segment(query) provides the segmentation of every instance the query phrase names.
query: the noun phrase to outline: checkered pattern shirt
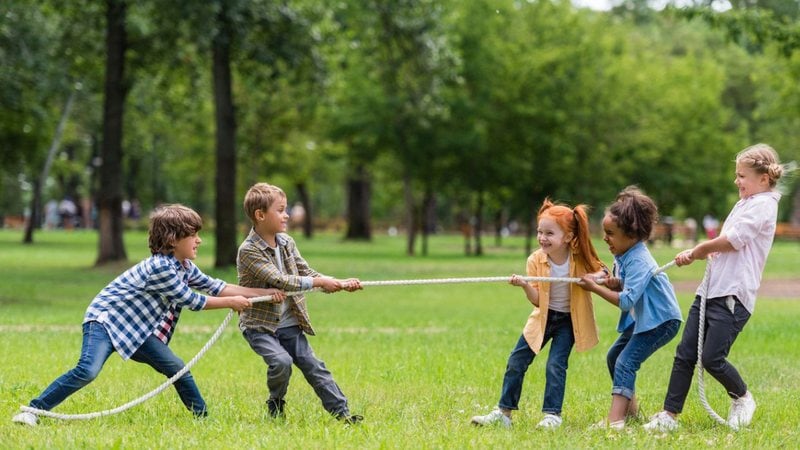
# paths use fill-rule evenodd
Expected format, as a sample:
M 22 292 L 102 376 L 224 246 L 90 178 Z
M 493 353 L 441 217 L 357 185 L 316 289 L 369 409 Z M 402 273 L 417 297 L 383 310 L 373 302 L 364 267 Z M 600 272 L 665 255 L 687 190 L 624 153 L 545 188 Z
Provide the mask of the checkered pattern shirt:
M 283 273 L 279 268 L 274 251 L 253 229 L 239 248 L 237 259 L 238 283 L 242 286 L 257 288 L 276 288 L 287 292 L 311 289 L 313 285 L 313 278 L 323 276 L 311 268 L 300 254 L 293 239 L 284 233 L 276 236 L 277 250 L 280 251 L 283 264 Z M 239 318 L 239 328 L 243 331 L 248 329 L 259 332 L 273 333 L 277 330 L 281 317 L 281 303 L 257 302 L 250 308 L 243 311 Z M 297 320 L 298 324 L 304 332 L 311 335 L 315 333 L 310 323 L 304 295 L 288 296 L 285 301 L 289 303 L 290 310 Z
M 102 290 L 93 300 L 88 307 L 83 322 L 96 321 L 102 323 L 108 332 L 115 349 L 123 359 L 128 359 L 150 335 L 154 334 L 167 344 L 174 330 L 182 308 L 187 307 L 192 310 L 202 310 L 207 302 L 207 296 L 194 291 L 198 290 L 214 296 L 218 295 L 226 286 L 224 281 L 207 276 L 193 263 L 187 259 L 183 265 L 172 255 L 155 254 L 147 258 L 120 275 Z M 172 321 L 166 329 L 167 321 Z

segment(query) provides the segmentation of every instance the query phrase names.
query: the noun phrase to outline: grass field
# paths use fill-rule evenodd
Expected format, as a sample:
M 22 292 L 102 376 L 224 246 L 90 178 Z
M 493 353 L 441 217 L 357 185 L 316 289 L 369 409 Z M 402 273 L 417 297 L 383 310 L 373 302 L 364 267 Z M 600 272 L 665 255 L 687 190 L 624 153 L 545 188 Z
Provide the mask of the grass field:
M 503 283 L 373 287 L 354 293 L 310 294 L 308 299 L 312 322 L 319 334 L 310 341 L 349 399 L 352 412 L 365 415 L 365 423 L 347 428 L 328 416 L 298 370 L 294 372 L 287 400 L 287 421 L 273 421 L 266 418 L 265 366 L 232 324 L 192 371 L 212 412 L 208 418 L 196 421 L 184 410 L 173 389 L 121 414 L 87 421 L 42 420 L 35 429 L 12 424 L 10 416 L 76 362 L 81 342 L 80 325 L 86 307 L 95 294 L 121 271 L 147 255 L 146 234 L 130 232 L 125 237 L 130 263 L 102 269 L 92 268 L 96 252 L 96 234 L 89 232 L 39 232 L 34 245 L 21 245 L 21 233 L 0 230 L 0 448 L 493 448 L 797 448 L 800 444 L 800 369 L 800 300 L 759 298 L 756 312 L 733 348 L 732 359 L 749 383 L 759 405 L 752 427 L 737 434 L 715 424 L 702 408 L 693 387 L 677 433 L 652 436 L 635 425 L 620 433 L 588 430 L 589 425 L 604 417 L 610 402 L 610 381 L 605 368 L 605 351 L 614 340 L 617 311 L 601 299 L 594 299 L 602 342 L 593 350 L 571 356 L 564 412 L 564 425 L 554 432 L 538 431 L 547 349 L 531 364 L 513 429 L 471 427 L 469 417 L 490 411 L 498 400 L 505 362 L 531 309 L 521 290 Z M 499 247 L 487 246 L 485 257 L 464 257 L 459 236 L 434 236 L 429 257 L 405 258 L 403 238 L 377 237 L 373 243 L 350 243 L 331 235 L 297 242 L 311 266 L 332 276 L 377 280 L 420 278 L 497 276 L 524 272 L 523 241 L 510 237 Z M 138 397 L 164 382 L 150 367 L 111 356 L 99 378 L 54 409 L 60 413 L 83 413 L 113 408 Z M 637 379 L 637 393 L 647 416 L 661 408 L 677 338 L 645 363 Z M 171 347 L 187 361 L 199 351 L 225 316 L 226 311 L 184 312 Z M 777 243 L 773 250 L 765 276 L 769 278 L 800 278 L 798 243 Z M 235 283 L 235 270 L 212 270 L 213 237 L 205 232 L 197 263 L 205 272 Z M 717 382 L 706 376 L 708 401 L 724 418 L 730 401 Z M 671 280 L 701 280 L 703 263 L 669 270 Z M 668 262 L 677 250 L 654 248 L 653 253 L 661 264 Z M 678 294 L 685 315 L 693 295 L 685 291 Z M 612 261 L 604 244 L 598 241 L 598 250 L 605 261 Z

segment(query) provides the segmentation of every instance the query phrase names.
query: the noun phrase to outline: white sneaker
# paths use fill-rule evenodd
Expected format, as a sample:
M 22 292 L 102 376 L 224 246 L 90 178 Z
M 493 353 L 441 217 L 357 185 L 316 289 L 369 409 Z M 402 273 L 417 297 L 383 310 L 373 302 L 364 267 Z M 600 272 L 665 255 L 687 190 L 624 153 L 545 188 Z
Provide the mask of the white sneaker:
M 678 427 L 678 421 L 668 413 L 662 410 L 653 416 L 649 422 L 643 425 L 644 429 L 651 432 L 668 432 L 676 430 Z
M 749 391 L 744 395 L 737 399 L 732 400 L 727 422 L 730 427 L 735 430 L 738 430 L 749 425 L 756 409 L 756 403 Z
M 625 420 L 620 420 L 609 423 L 607 419 L 603 419 L 598 422 L 591 425 L 589 428 L 590 431 L 604 430 L 617 431 L 621 431 L 625 429 Z
M 480 416 L 475 416 L 471 418 L 471 423 L 477 426 L 485 426 L 492 425 L 498 423 L 504 427 L 511 427 L 512 423 L 511 418 L 502 413 L 499 409 L 495 409 L 486 415 Z
M 35 414 L 28 412 L 22 412 L 17 414 L 12 418 L 12 422 L 19 423 L 25 425 L 32 426 L 36 426 L 38 422 L 38 418 Z
M 537 427 L 541 428 L 550 429 L 556 429 L 562 424 L 563 420 L 560 416 L 552 414 L 545 414 L 542 420 L 538 423 Z

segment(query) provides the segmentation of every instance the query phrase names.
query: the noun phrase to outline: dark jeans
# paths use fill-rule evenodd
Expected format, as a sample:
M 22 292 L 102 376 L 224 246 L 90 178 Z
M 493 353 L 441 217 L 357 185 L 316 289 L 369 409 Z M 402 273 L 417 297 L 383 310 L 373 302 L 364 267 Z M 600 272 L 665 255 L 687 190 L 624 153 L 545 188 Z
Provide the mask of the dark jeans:
M 607 364 L 613 380 L 612 394 L 621 395 L 629 399 L 635 395 L 635 382 L 637 373 L 643 362 L 657 350 L 665 345 L 676 336 L 680 327 L 680 320 L 674 319 L 665 322 L 653 329 L 644 332 L 633 334 L 633 325 L 622 333 L 609 350 L 607 357 Z
M 737 398 L 747 393 L 747 386 L 734 366 L 728 362 L 727 357 L 733 344 L 750 317 L 750 312 L 734 297 L 707 298 L 704 328 L 705 332 L 702 359 L 703 368 L 723 385 L 731 398 Z M 664 403 L 664 410 L 674 413 L 681 413 L 689 390 L 697 360 L 700 298 L 698 295 L 690 309 L 682 337 L 677 347 L 668 389 Z M 728 299 L 733 299 L 733 312 L 728 305 Z
M 253 350 L 262 357 L 268 366 L 267 377 L 267 385 L 269 392 L 269 398 L 282 400 L 287 392 L 292 371 L 293 363 L 297 365 L 321 401 L 325 409 L 333 415 L 348 415 L 349 411 L 346 398 L 323 362 L 317 358 L 309 344 L 306 336 L 298 325 L 279 329 L 275 334 L 257 332 L 245 330 L 243 334 Z
M 104 326 L 96 321 L 83 323 L 83 338 L 80 357 L 76 366 L 59 377 L 36 398 L 30 402 L 30 406 L 38 409 L 49 410 L 55 407 L 72 394 L 90 383 L 96 378 L 110 355 L 115 351 L 110 338 Z M 174 354 L 169 347 L 152 334 L 131 357 L 134 361 L 148 364 L 159 372 L 170 378 L 185 366 L 184 362 Z M 206 405 L 190 372 L 187 372 L 174 383 L 176 389 L 184 405 L 196 415 L 206 415 Z
M 546 366 L 546 379 L 542 411 L 551 414 L 560 415 L 564 398 L 568 360 L 575 341 L 570 314 L 550 310 L 548 316 L 542 346 L 552 339 L 550 350 Z M 523 335 L 519 339 L 509 357 L 503 382 L 500 400 L 498 406 L 504 409 L 517 410 L 526 371 L 536 356 L 527 343 Z

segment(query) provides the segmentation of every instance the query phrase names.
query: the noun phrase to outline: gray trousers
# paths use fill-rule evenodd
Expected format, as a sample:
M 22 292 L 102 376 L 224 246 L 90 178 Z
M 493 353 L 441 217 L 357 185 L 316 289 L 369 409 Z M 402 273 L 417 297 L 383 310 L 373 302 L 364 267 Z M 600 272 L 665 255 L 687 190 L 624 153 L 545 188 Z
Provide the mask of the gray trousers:
M 317 358 L 309 344 L 305 333 L 297 326 L 279 328 L 275 334 L 256 332 L 249 330 L 244 331 L 244 336 L 253 350 L 262 357 L 268 366 L 267 375 L 267 385 L 270 399 L 283 399 L 286 395 L 292 371 L 292 364 L 297 365 L 321 401 L 324 408 L 333 415 L 349 415 L 347 399 L 322 361 Z

